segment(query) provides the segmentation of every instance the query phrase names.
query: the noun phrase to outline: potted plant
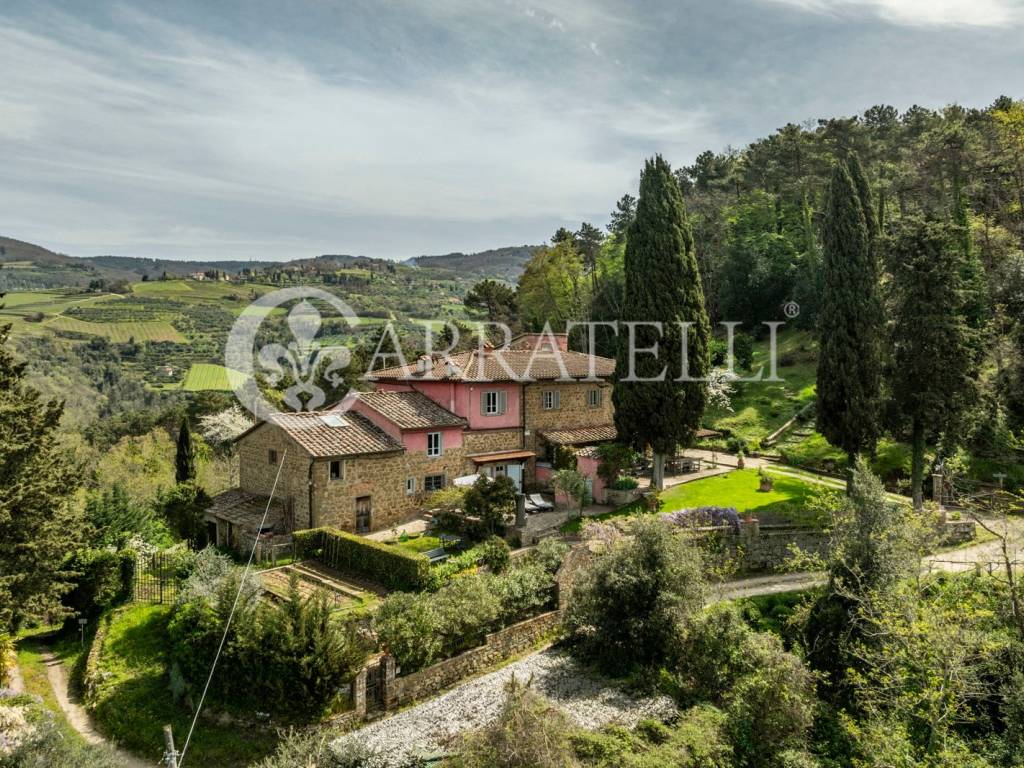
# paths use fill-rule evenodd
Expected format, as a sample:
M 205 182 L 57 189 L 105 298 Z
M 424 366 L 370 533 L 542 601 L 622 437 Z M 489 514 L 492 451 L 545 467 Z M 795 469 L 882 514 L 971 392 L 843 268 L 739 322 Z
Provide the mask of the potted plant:
M 759 487 L 759 491 L 764 492 L 769 492 L 773 490 L 773 484 L 774 482 L 772 477 L 763 466 L 758 469 Z
M 740 450 L 737 455 L 737 468 L 741 470 L 745 468 L 745 463 L 744 454 L 742 450 Z

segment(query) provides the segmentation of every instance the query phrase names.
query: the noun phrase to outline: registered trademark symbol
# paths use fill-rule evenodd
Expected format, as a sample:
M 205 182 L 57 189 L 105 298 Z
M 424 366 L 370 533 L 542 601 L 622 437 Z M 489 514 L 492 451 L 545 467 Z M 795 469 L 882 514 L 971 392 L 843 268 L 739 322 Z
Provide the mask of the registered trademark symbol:
M 800 307 L 798 303 L 794 301 L 788 301 L 783 306 L 783 311 L 785 316 L 789 319 L 795 319 L 800 313 Z

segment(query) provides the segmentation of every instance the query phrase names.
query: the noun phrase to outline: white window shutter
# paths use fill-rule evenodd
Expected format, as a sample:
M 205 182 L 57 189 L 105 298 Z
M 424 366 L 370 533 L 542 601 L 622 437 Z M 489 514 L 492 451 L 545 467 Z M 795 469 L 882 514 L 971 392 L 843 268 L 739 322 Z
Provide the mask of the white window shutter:
M 498 393 L 498 413 L 502 414 L 506 413 L 507 407 L 507 392 L 501 389 Z
M 560 392 L 556 389 L 553 393 L 553 406 L 552 404 L 553 409 L 560 409 Z

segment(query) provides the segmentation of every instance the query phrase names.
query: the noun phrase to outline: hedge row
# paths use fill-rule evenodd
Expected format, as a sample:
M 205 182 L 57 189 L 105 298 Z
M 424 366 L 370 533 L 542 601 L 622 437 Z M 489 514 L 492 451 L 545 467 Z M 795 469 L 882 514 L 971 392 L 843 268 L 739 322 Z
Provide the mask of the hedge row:
M 392 590 L 417 591 L 427 588 L 430 582 L 430 562 L 422 553 L 415 553 L 333 528 L 319 528 L 293 532 L 293 539 L 298 557 L 312 557 L 337 570 L 350 572 L 376 582 Z

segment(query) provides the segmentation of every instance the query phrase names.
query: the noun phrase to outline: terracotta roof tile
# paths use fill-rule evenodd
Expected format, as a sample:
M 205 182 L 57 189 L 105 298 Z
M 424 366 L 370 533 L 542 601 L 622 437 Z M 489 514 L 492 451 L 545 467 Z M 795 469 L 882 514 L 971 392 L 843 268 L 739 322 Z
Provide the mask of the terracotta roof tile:
M 447 410 L 420 392 L 409 391 L 405 392 L 362 392 L 357 395 L 358 399 L 382 415 L 401 429 L 417 429 L 435 427 L 451 427 L 466 426 L 466 420 Z
M 250 530 L 257 530 L 267 508 L 268 497 L 254 494 L 235 488 L 223 492 L 214 497 L 211 505 L 205 512 L 206 517 L 222 519 Z M 264 525 L 266 529 L 283 530 L 284 504 L 281 499 L 275 499 L 271 504 Z
M 562 428 L 550 430 L 543 430 L 538 433 L 548 442 L 557 445 L 575 445 L 615 440 L 617 435 L 616 427 L 612 424 L 588 426 L 573 428 Z
M 283 430 L 313 457 L 322 458 L 389 452 L 402 450 L 401 444 L 362 415 L 351 412 L 340 413 L 329 411 L 315 412 L 278 413 L 270 417 L 269 421 Z
M 420 362 L 368 372 L 367 377 L 371 380 L 440 380 L 509 381 L 550 380 L 564 378 L 582 379 L 590 376 L 592 363 L 596 377 L 604 379 L 613 376 L 615 364 L 613 359 L 573 351 L 504 349 L 481 352 L 477 350 L 452 355 L 446 359 L 432 360 L 426 370 L 421 370 Z

